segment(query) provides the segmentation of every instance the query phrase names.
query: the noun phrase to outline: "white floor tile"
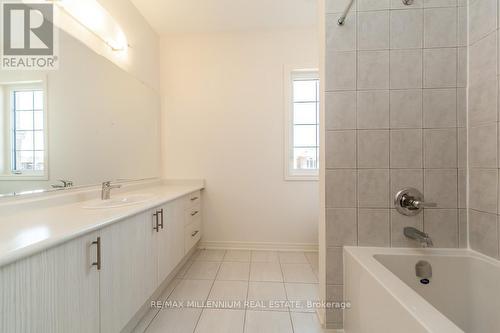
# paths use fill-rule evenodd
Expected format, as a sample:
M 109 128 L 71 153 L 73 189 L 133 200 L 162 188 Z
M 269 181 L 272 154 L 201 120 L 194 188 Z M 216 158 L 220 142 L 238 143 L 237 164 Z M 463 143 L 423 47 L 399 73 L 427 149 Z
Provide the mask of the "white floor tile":
M 291 323 L 290 314 L 287 312 L 259 311 L 247 311 L 245 323 L 245 333 L 291 333 L 293 332 Z
M 283 282 L 283 277 L 281 267 L 279 263 L 255 262 L 251 262 L 250 281 L 260 281 L 279 282 Z
M 309 264 L 281 264 L 285 282 L 294 283 L 294 282 L 303 283 L 317 283 L 318 280 L 311 267 Z
M 184 278 L 191 279 L 208 279 L 213 280 L 217 274 L 220 264 L 219 262 L 215 262 L 195 261 L 188 270 Z
M 245 309 L 244 302 L 246 300 L 248 288 L 248 282 L 244 281 L 215 281 L 212 287 L 210 294 L 208 298 L 209 301 L 217 302 L 218 301 L 223 302 L 222 307 L 224 308 L 241 309 Z
M 288 300 L 293 302 L 290 310 L 296 312 L 314 312 L 317 310 L 313 307 L 309 307 L 307 303 L 310 301 L 319 301 L 318 284 L 314 284 L 296 283 L 298 284 L 290 283 L 285 283 L 285 288 Z
M 209 294 L 213 281 L 211 280 L 181 280 L 175 288 L 168 298 L 169 300 L 184 301 L 205 301 Z
M 304 253 L 302 252 L 279 252 L 279 259 L 281 263 L 309 263 Z
M 172 332 L 179 333 L 192 333 L 196 326 L 199 317 L 202 311 L 201 309 L 168 309 L 164 310 L 161 310 L 146 331 L 146 333 L 168 333 Z
M 319 321 L 317 317 L 316 313 L 291 313 L 292 321 L 293 325 L 294 333 L 321 333 L 328 332 L 323 330 Z
M 249 284 L 248 296 L 247 299 L 252 302 L 249 305 L 249 309 L 256 310 L 288 311 L 288 308 L 282 302 L 286 301 L 286 295 L 285 288 L 283 283 L 275 282 L 252 282 L 252 280 Z
M 196 328 L 195 333 L 242 333 L 244 324 L 245 316 L 245 310 L 233 310 L 211 309 L 205 309 L 202 314 Z
M 216 278 L 218 280 L 227 280 L 225 281 L 233 280 L 248 281 L 249 277 L 250 263 L 232 262 L 223 262 L 220 268 Z
M 228 250 L 225 255 L 223 261 L 234 262 L 249 262 L 251 257 L 251 251 L 241 250 Z
M 222 261 L 226 252 L 225 250 L 201 250 L 196 254 L 194 256 L 194 260 L 199 261 L 214 261 L 218 262 Z
M 253 262 L 271 262 L 278 263 L 279 261 L 278 252 L 276 251 L 252 251 L 252 255 L 251 260 Z

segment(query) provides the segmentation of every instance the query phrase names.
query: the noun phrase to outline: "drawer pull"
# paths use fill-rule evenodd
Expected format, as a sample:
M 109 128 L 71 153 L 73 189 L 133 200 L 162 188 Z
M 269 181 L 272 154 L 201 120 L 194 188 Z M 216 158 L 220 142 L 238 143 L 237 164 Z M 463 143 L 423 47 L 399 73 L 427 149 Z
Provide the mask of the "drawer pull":
M 191 237 L 195 237 L 199 232 L 199 230 L 197 230 L 191 234 Z
M 198 200 L 200 198 L 198 197 L 197 196 L 190 199 L 192 201 Z
M 200 211 L 195 211 L 191 213 L 191 216 L 194 216 L 198 214 L 199 212 Z
M 97 261 L 92 263 L 92 266 L 96 266 L 98 271 L 99 270 L 101 269 L 101 238 L 99 237 L 97 237 L 96 241 L 94 241 L 90 244 L 95 245 L 96 245 L 97 253 Z

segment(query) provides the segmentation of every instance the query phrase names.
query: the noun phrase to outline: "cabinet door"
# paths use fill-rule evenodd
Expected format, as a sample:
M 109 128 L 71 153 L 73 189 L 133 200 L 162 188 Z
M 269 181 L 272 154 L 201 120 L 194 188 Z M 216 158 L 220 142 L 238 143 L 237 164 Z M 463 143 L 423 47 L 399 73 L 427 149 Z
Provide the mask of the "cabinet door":
M 95 258 L 95 247 L 91 243 L 97 238 L 97 233 L 92 233 L 59 246 L 14 263 L 0 269 L 0 332 L 16 333 L 21 332 L 99 332 L 99 286 L 98 273 L 91 263 Z
M 153 293 L 157 285 L 157 262 L 154 236 L 152 212 L 145 212 L 109 226 L 101 231 L 101 251 L 100 290 L 101 324 L 101 332 L 112 333 L 121 331 L 128 322 Z
M 183 208 L 183 203 L 181 199 L 172 202 L 172 209 L 173 211 L 172 218 L 169 224 L 170 230 L 168 241 L 170 245 L 169 247 L 170 259 L 172 263 L 172 270 L 180 263 L 184 256 L 184 223 L 182 214 Z
M 160 228 L 157 239 L 158 245 L 158 277 L 159 283 L 164 281 L 182 259 L 184 255 L 184 248 L 183 223 L 182 218 L 179 214 L 179 206 L 183 204 L 178 200 L 176 201 L 168 203 L 160 208 L 163 209 L 163 228 Z

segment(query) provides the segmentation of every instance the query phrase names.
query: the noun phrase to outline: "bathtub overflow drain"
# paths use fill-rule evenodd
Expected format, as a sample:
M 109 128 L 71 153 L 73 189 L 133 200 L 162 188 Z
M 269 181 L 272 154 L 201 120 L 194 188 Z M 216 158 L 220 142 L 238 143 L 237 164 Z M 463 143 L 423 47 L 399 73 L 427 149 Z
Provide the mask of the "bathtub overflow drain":
M 430 263 L 426 261 L 422 260 L 420 262 L 419 260 L 415 266 L 415 272 L 418 279 L 419 277 L 420 283 L 421 283 L 425 285 L 430 283 L 430 279 L 432 276 L 432 267 Z

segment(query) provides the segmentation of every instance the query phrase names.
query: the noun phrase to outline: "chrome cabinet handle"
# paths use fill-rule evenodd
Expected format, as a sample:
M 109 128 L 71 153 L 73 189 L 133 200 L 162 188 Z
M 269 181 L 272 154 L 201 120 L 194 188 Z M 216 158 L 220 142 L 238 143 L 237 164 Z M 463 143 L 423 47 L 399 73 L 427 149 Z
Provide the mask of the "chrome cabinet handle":
M 200 211 L 195 211 L 191 213 L 191 216 L 194 216 L 198 214 L 199 212 Z
M 92 266 L 96 266 L 98 271 L 99 270 L 101 269 L 101 238 L 99 237 L 97 237 L 96 241 L 94 241 L 90 244 L 95 245 L 96 245 L 97 253 L 97 261 L 92 263 Z
M 159 232 L 159 213 L 157 210 L 153 215 L 153 216 L 155 219 L 153 229 L 154 230 L 157 232 Z
M 164 227 L 164 211 L 162 208 L 160 211 L 156 211 L 158 212 L 156 213 L 161 215 L 160 224 L 157 226 L 161 227 L 162 230 Z
M 192 201 L 198 200 L 200 198 L 198 197 L 197 196 L 190 199 Z
M 199 232 L 199 230 L 197 230 L 190 235 L 193 237 L 195 237 Z

